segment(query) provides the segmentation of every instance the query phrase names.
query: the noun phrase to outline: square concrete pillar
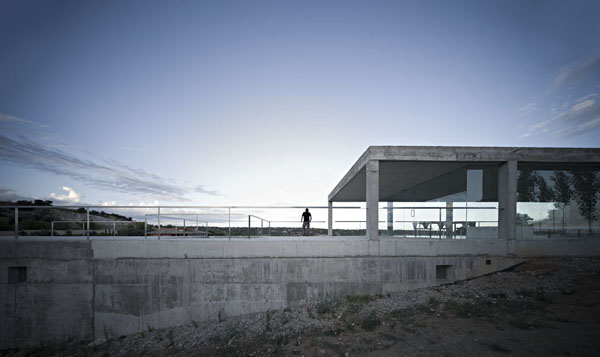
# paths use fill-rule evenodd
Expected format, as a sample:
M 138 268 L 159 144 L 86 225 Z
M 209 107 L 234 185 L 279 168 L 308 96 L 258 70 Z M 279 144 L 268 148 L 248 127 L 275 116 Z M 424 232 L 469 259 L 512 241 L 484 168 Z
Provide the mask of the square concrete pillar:
M 371 160 L 366 163 L 366 235 L 369 240 L 379 240 L 378 219 L 379 187 L 379 160 Z
M 394 220 L 393 202 L 387 202 L 387 228 L 388 236 L 393 236 L 393 218 Z
M 328 204 L 328 236 L 333 236 L 333 219 L 332 221 L 333 216 L 332 209 L 332 201 L 329 201 Z
M 446 218 L 445 222 L 446 232 L 445 230 L 446 235 L 446 239 L 453 239 L 453 227 L 454 229 L 453 220 L 453 202 L 446 202 Z
M 498 200 L 499 204 L 498 225 L 498 238 L 512 240 L 516 239 L 516 209 L 517 187 L 517 161 L 508 161 L 500 166 L 498 172 Z

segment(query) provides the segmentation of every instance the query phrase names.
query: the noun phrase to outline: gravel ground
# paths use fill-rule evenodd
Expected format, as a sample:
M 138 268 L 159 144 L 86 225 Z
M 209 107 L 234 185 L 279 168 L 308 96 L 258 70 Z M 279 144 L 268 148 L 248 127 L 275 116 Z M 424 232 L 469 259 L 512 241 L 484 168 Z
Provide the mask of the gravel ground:
M 474 326 L 484 322 L 489 324 L 492 333 L 512 328 L 534 328 L 533 324 L 520 327 L 514 316 L 527 316 L 533 311 L 543 310 L 543 304 L 550 303 L 553 296 L 566 296 L 575 293 L 578 285 L 584 277 L 600 275 L 600 259 L 578 258 L 557 258 L 553 259 L 534 259 L 509 271 L 494 273 L 480 278 L 437 287 L 414 290 L 385 296 L 350 296 L 342 300 L 325 300 L 301 307 L 233 317 L 209 323 L 197 323 L 171 328 L 147 331 L 134 335 L 101 342 L 22 351 L 3 351 L 9 355 L 39 354 L 113 356 L 148 355 L 305 355 L 321 354 L 358 355 L 377 353 L 382 355 L 393 354 L 391 348 L 398 348 L 404 340 L 424 335 L 433 336 L 431 341 L 435 341 L 436 327 L 454 321 L 454 326 Z M 495 343 L 487 343 L 485 351 L 502 354 L 510 350 Z M 419 354 L 422 346 L 405 344 L 402 354 Z M 452 350 L 444 349 L 439 353 L 453 355 Z M 466 352 L 478 354 L 483 351 L 476 350 Z M 430 319 L 438 319 L 436 323 L 430 323 Z M 453 335 L 451 330 L 446 335 Z

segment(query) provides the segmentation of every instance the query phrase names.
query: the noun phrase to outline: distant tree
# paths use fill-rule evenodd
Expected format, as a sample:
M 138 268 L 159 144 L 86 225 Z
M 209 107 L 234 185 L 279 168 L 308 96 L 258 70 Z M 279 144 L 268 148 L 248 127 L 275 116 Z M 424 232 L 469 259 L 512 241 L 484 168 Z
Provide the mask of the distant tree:
M 565 229 L 565 207 L 570 204 L 574 194 L 572 186 L 572 180 L 571 176 L 564 171 L 555 171 L 551 178 L 552 182 L 553 181 L 555 201 L 555 207 L 561 209 L 562 215 L 562 226 L 563 232 Z
M 533 219 L 528 214 L 524 213 L 517 213 L 516 217 L 516 221 L 517 225 L 528 225 Z
M 600 179 L 598 176 L 598 171 L 587 169 L 580 169 L 573 171 L 572 175 L 573 177 L 574 195 L 575 195 L 579 212 L 582 216 L 588 220 L 589 229 L 589 233 L 592 234 L 592 222 L 598 218 L 598 213 L 596 209 L 597 201 L 597 196 L 600 190 Z
M 35 200 L 34 203 L 34 205 L 39 206 L 52 206 L 52 201 L 48 200 Z

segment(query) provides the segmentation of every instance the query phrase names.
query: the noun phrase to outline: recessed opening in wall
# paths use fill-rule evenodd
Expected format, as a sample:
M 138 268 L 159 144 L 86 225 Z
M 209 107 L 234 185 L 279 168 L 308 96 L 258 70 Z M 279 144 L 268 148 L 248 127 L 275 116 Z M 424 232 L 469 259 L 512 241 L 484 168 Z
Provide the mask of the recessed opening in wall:
M 436 280 L 450 280 L 450 274 L 452 265 L 436 265 Z
M 8 267 L 8 283 L 10 284 L 14 284 L 26 282 L 27 278 L 27 267 Z
M 491 259 L 486 259 L 485 262 L 486 265 L 491 265 Z

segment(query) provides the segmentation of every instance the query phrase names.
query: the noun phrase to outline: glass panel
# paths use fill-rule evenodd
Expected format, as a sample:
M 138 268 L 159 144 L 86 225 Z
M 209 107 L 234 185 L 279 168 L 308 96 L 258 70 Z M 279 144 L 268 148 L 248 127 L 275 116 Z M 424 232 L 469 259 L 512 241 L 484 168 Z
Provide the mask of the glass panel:
M 598 223 L 599 213 L 598 201 L 600 193 L 600 177 L 598 168 L 578 168 L 563 170 L 537 170 L 526 167 L 519 167 L 517 185 L 517 239 L 544 239 L 558 237 L 587 237 L 600 235 L 600 228 Z
M 403 177 L 399 177 L 400 182 L 408 182 L 401 191 L 385 196 L 392 199 L 394 203 L 380 202 L 379 227 L 381 235 L 421 238 L 454 239 L 464 239 L 468 238 L 485 239 L 497 238 L 497 223 L 498 215 L 497 190 L 498 170 L 496 165 L 487 164 L 473 165 L 466 164 L 447 166 L 443 163 L 410 163 L 410 169 Z
M 471 239 L 496 239 L 498 235 L 497 218 L 498 220 L 497 185 L 497 171 L 495 167 L 488 167 L 481 169 L 467 169 L 467 192 L 465 220 L 466 234 L 466 238 Z M 484 194 L 484 187 L 487 194 Z

